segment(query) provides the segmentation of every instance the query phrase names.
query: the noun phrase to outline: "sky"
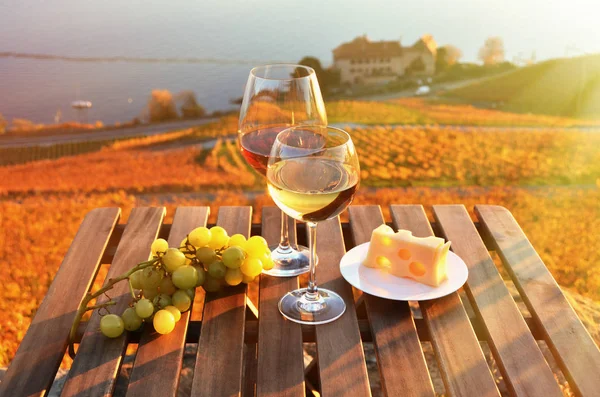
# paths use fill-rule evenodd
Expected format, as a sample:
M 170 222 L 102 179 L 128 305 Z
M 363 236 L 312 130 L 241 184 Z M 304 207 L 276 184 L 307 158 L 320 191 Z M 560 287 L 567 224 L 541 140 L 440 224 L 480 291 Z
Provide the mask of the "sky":
M 508 61 L 518 57 L 529 58 L 534 50 L 538 60 L 600 52 L 600 28 L 597 19 L 600 14 L 600 3 L 589 0 L 456 0 L 452 1 L 414 0 L 395 1 L 379 0 L 267 0 L 245 1 L 219 0 L 102 0 L 3 0 L 0 4 L 0 51 L 30 52 L 79 56 L 131 56 L 210 57 L 226 59 L 279 60 L 297 60 L 305 55 L 318 56 L 326 65 L 331 63 L 331 50 L 341 43 L 365 33 L 373 40 L 401 40 L 405 45 L 413 42 L 422 34 L 431 33 L 440 45 L 452 44 L 462 49 L 464 61 L 476 61 L 478 50 L 489 35 L 503 37 Z

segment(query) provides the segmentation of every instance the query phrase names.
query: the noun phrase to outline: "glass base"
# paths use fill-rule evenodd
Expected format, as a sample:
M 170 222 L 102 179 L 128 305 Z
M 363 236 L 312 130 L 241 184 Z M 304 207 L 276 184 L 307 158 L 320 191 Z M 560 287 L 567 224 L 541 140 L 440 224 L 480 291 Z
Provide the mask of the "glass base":
M 336 293 L 326 289 L 318 289 L 317 299 L 309 300 L 306 296 L 307 288 L 302 288 L 287 293 L 279 302 L 279 309 L 282 315 L 293 322 L 310 325 L 315 325 L 329 323 L 339 318 L 345 312 L 346 306 L 342 298 Z
M 272 269 L 263 271 L 264 274 L 277 277 L 288 277 L 295 276 L 309 272 L 309 251 L 305 246 L 298 245 L 296 250 L 289 246 L 287 249 L 283 249 L 278 246 L 270 247 L 271 251 L 271 257 L 274 263 L 274 267 Z

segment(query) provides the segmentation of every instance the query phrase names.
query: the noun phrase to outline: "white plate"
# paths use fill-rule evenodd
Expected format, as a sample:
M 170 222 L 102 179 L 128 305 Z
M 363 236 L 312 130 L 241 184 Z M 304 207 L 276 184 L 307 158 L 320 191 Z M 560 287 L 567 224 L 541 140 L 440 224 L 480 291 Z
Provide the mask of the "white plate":
M 435 299 L 449 294 L 457 290 L 468 280 L 468 269 L 463 260 L 450 250 L 447 258 L 447 269 L 448 279 L 441 283 L 439 287 L 434 287 L 420 283 L 408 278 L 397 277 L 378 269 L 361 266 L 367 255 L 370 242 L 356 246 L 345 254 L 340 263 L 341 275 L 354 287 L 372 295 L 392 300 L 415 301 Z

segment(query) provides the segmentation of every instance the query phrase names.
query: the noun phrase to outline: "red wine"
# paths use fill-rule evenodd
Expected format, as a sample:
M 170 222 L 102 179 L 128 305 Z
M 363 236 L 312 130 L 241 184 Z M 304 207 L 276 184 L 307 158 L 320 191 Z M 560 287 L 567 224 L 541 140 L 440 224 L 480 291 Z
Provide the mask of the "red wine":
M 258 172 L 266 176 L 267 167 L 271 149 L 279 132 L 289 127 L 281 126 L 275 126 L 277 127 L 262 128 L 248 132 L 241 136 L 240 143 L 242 153 L 247 162 Z
M 271 150 L 278 134 L 290 126 L 276 126 L 274 127 L 262 128 L 248 132 L 241 136 L 240 140 L 241 152 L 248 163 L 258 172 L 266 176 L 267 168 Z M 325 139 L 321 134 L 317 133 L 310 129 L 304 129 L 299 128 L 294 129 L 293 136 L 287 136 L 286 143 L 292 147 L 298 147 L 300 151 L 312 149 L 316 149 L 324 147 Z

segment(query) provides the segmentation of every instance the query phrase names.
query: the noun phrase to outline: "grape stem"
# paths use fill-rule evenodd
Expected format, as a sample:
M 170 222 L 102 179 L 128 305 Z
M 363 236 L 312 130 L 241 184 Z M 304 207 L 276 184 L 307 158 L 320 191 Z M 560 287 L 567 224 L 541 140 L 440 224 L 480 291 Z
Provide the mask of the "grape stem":
M 113 305 L 116 305 L 116 302 L 111 300 L 112 301 L 110 301 L 100 304 L 87 307 L 86 307 L 85 311 L 88 311 L 103 308 Z
M 151 260 L 139 263 L 128 271 L 117 277 L 109 279 L 102 288 L 93 293 L 88 292 L 81 302 L 75 317 L 70 331 L 68 351 L 70 356 L 74 358 L 75 354 L 74 343 L 78 328 L 84 313 L 88 311 L 102 308 L 116 304 L 116 302 L 112 300 L 88 307 L 89 302 L 110 290 L 119 282 L 125 280 L 129 280 L 129 277 L 138 270 L 142 270 L 148 267 L 155 266 L 159 261 L 158 257 Z M 137 299 L 130 282 L 128 282 L 130 290 L 134 299 Z
M 138 300 L 138 299 L 136 295 L 132 285 L 131 283 L 131 279 L 129 277 L 128 282 L 129 290 L 131 295 L 135 302 L 136 301 Z

